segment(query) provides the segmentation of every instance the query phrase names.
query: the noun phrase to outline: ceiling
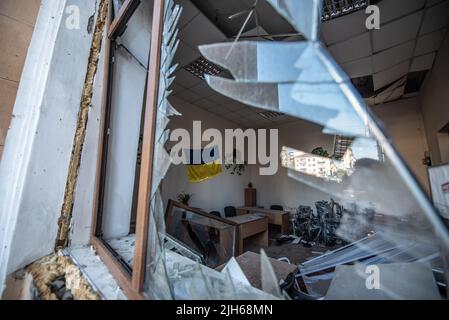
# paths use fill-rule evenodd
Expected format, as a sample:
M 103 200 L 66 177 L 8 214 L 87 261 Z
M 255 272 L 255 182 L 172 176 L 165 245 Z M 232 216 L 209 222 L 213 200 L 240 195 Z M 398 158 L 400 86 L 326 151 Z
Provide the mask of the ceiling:
M 201 56 L 197 48 L 200 44 L 204 44 L 228 41 L 228 37 L 216 26 L 188 0 L 175 0 L 184 7 L 179 24 L 179 32 L 180 44 L 174 62 L 179 64 L 176 74 L 176 78 L 172 87 L 173 91 L 172 95 L 235 123 L 244 128 L 249 127 L 265 127 L 273 125 L 277 125 L 295 120 L 291 117 L 281 116 L 270 119 L 264 118 L 260 113 L 266 111 L 241 104 L 214 91 L 202 80 L 194 76 L 183 68 Z M 255 33 L 251 30 L 245 34 L 251 35 Z M 233 1 L 236 3 L 241 1 Z
M 327 22 L 322 25 L 321 31 L 322 41 L 327 45 L 330 52 L 346 73 L 353 79 L 365 78 L 365 82 L 368 87 L 364 87 L 364 96 L 370 104 L 378 104 L 418 94 L 421 85 L 425 78 L 426 72 L 432 68 L 437 52 L 446 34 L 449 22 L 449 0 L 384 0 L 377 3 L 381 13 L 381 28 L 377 30 L 366 30 L 365 23 L 367 16 L 363 10 Z
M 378 2 L 381 12 L 381 30 L 368 31 L 365 26 L 366 14 L 361 10 L 324 22 L 321 31 L 321 40 L 327 45 L 329 50 L 336 60 L 348 74 L 369 104 L 378 104 L 417 94 L 428 70 L 432 68 L 436 54 L 444 38 L 449 22 L 449 0 L 383 0 Z M 236 20 L 224 19 L 228 16 L 251 7 L 253 0 L 207 0 L 174 0 L 183 6 L 183 12 L 179 24 L 179 37 L 181 41 L 174 61 L 179 64 L 173 88 L 173 95 L 181 99 L 218 115 L 243 127 L 261 127 L 282 124 L 293 119 L 285 116 L 269 119 L 265 119 L 259 114 L 262 110 L 246 106 L 213 91 L 205 82 L 186 71 L 184 67 L 199 57 L 198 45 L 229 41 L 242 25 L 246 15 Z M 255 31 L 255 23 L 245 29 L 244 37 L 262 33 L 273 34 L 282 34 L 294 32 L 291 26 L 269 7 L 264 0 L 260 0 L 257 11 L 261 17 L 259 33 Z M 202 12 L 193 3 L 193 2 L 202 2 Z

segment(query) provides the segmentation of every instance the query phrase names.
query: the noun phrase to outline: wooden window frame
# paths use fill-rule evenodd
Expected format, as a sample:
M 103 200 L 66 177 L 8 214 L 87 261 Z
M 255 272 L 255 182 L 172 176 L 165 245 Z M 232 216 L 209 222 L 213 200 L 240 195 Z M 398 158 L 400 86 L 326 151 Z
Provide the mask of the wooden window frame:
M 110 79 L 111 71 L 111 55 L 113 40 L 124 32 L 127 23 L 141 1 L 137 0 L 126 0 L 118 13 L 117 17 L 113 17 L 113 0 L 108 0 L 108 14 L 106 43 L 103 85 L 103 94 L 99 136 L 98 153 L 96 170 L 92 226 L 91 231 L 91 244 L 114 277 L 129 299 L 144 299 L 143 290 L 145 278 L 145 270 L 147 247 L 150 200 L 150 196 L 152 181 L 153 156 L 155 141 L 155 132 L 157 111 L 158 89 L 160 74 L 160 67 L 161 47 L 164 19 L 164 6 L 165 0 L 154 0 L 151 42 L 149 57 L 149 67 L 144 100 L 143 142 L 137 201 L 136 230 L 136 236 L 133 269 L 131 275 L 104 241 L 97 236 L 97 230 L 101 191 L 103 166 L 105 129 L 105 124 L 110 121 L 105 118 L 110 107 L 111 83 Z

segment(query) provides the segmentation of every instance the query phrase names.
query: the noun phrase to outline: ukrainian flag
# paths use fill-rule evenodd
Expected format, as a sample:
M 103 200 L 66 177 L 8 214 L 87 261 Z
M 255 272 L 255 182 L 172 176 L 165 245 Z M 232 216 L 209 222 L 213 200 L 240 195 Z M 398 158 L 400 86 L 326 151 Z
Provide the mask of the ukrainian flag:
M 203 150 L 189 150 L 186 152 L 187 156 L 187 163 L 190 163 L 186 167 L 189 181 L 193 183 L 197 183 L 205 181 L 214 178 L 222 173 L 222 165 L 218 163 L 219 157 L 219 150 L 218 147 L 216 147 Z

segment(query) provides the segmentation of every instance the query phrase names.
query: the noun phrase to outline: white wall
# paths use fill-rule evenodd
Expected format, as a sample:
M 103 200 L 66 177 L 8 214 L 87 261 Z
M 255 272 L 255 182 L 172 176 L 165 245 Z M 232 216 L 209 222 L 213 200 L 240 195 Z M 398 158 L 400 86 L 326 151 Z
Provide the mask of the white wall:
M 377 117 L 382 121 L 386 128 L 388 133 L 392 139 L 401 156 L 427 192 L 429 192 L 429 188 L 427 172 L 427 168 L 423 163 L 425 153 L 428 149 L 425 130 L 419 102 L 417 98 L 411 98 L 389 103 L 372 108 Z
M 261 176 L 259 173 L 259 167 L 255 165 L 251 167 L 251 180 L 254 186 L 257 190 L 257 205 L 268 208 L 272 205 L 281 205 L 285 208 L 296 208 L 300 205 L 306 205 L 314 207 L 314 202 L 322 200 L 330 200 L 331 196 L 308 186 L 288 177 L 286 169 L 281 167 L 281 161 L 279 157 L 279 169 L 277 174 L 272 176 Z M 293 122 L 274 127 L 279 129 L 279 155 L 283 146 L 310 153 L 317 147 L 322 147 L 332 154 L 334 137 L 331 135 L 323 135 L 321 127 L 305 121 L 298 120 Z
M 43 0 L 21 79 L 13 113 L 13 118 L 7 138 L 2 161 L 0 165 L 0 250 L 0 292 L 5 275 L 53 251 L 58 229 L 58 220 L 62 206 L 77 119 L 85 77 L 92 38 L 87 29 L 89 18 L 96 15 L 96 3 L 79 0 L 58 1 L 54 0 Z M 80 7 L 80 30 L 70 30 L 65 27 L 65 6 L 73 4 Z
M 224 207 L 229 206 L 240 206 L 244 205 L 244 189 L 250 181 L 250 172 L 249 168 L 240 176 L 230 175 L 223 166 L 223 173 L 219 176 L 209 180 L 199 183 L 190 183 L 188 179 L 185 165 L 172 165 L 162 183 L 162 193 L 165 206 L 169 198 L 177 201 L 177 195 L 182 192 L 193 194 L 190 206 L 200 208 L 207 212 L 214 211 L 218 211 L 223 214 Z M 174 97 L 169 99 L 174 107 L 183 115 L 180 117 L 173 117 L 169 127 L 172 130 L 178 128 L 183 128 L 192 133 L 192 122 L 198 120 L 202 121 L 202 130 L 213 128 L 220 130 L 237 128 L 236 124 L 225 120 L 218 116 Z
M 449 35 L 447 32 L 446 37 L 438 54 L 433 68 L 428 75 L 419 97 L 421 104 L 428 143 L 432 156 L 433 164 L 436 165 L 442 163 L 438 143 L 437 134 L 449 121 Z
M 268 208 L 272 205 L 281 205 L 287 208 L 296 208 L 300 205 L 307 205 L 314 206 L 315 201 L 330 200 L 331 196 L 292 179 L 287 176 L 287 169 L 281 168 L 280 157 L 278 174 L 271 176 L 260 176 L 258 165 L 249 165 L 242 177 L 230 175 L 223 167 L 224 173 L 218 177 L 202 183 L 190 183 L 187 178 L 186 170 L 184 165 L 172 166 L 162 184 L 162 191 L 165 205 L 168 199 L 176 199 L 179 192 L 186 192 L 194 194 L 190 206 L 198 207 L 208 211 L 216 210 L 222 213 L 225 206 L 231 205 L 236 207 L 244 204 L 244 190 L 250 181 L 257 190 L 257 205 Z M 332 135 L 323 135 L 321 127 L 304 121 L 299 120 L 294 122 L 284 124 L 279 127 L 270 127 L 279 129 L 279 157 L 282 146 L 286 146 L 300 150 L 310 152 L 317 147 L 322 147 L 332 154 L 334 138 Z M 193 120 L 203 120 L 203 131 L 208 128 L 216 128 L 221 130 L 227 128 L 238 128 L 239 126 L 193 105 L 173 97 L 171 104 L 184 115 L 171 122 L 170 129 L 183 128 L 191 130 Z

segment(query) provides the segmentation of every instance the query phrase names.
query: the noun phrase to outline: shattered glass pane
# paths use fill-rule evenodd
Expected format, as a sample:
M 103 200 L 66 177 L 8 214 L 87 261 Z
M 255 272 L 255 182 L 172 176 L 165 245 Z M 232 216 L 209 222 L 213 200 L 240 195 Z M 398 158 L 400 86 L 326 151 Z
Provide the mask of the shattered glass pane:
M 261 272 L 262 290 L 278 298 L 282 298 L 282 296 L 279 285 L 280 283 L 276 276 L 272 266 L 264 250 L 262 248 L 261 253 Z
M 211 61 L 228 69 L 234 77 L 236 81 L 214 76 L 207 76 L 207 81 L 211 87 L 222 94 L 246 104 L 265 109 L 277 111 L 325 126 L 325 130 L 334 133 L 338 132 L 353 136 L 366 136 L 368 132 L 365 123 L 365 117 L 353 108 L 352 100 L 358 97 L 345 95 L 346 90 L 354 90 L 348 78 L 337 65 L 330 64 L 331 58 L 324 47 L 317 43 L 300 42 L 293 43 L 260 42 L 248 41 L 235 44 L 231 56 L 227 59 L 224 54 L 234 45 L 229 43 L 209 45 L 200 47 L 202 54 Z M 362 100 L 361 106 L 363 112 L 365 108 Z
M 179 240 L 201 256 L 204 264 L 210 267 L 214 268 L 227 262 L 231 257 L 235 255 L 236 237 L 236 227 L 221 221 L 207 217 L 180 207 L 175 207 L 168 212 L 167 221 L 167 233 Z
M 279 152 L 283 168 L 279 172 L 287 177 L 288 193 L 294 198 L 296 190 L 304 190 L 311 195 L 328 196 L 331 201 L 310 197 L 315 207 L 301 203 L 295 208 L 288 208 L 291 235 L 284 234 L 282 239 L 292 239 L 292 245 L 315 247 L 318 242 L 327 249 L 314 258 L 290 263 L 298 267 L 285 279 L 277 279 L 278 271 L 269 259 L 269 247 L 261 253 L 261 288 L 252 287 L 245 281 L 246 273 L 240 269 L 235 249 L 238 228 L 222 219 L 215 219 L 185 205 L 175 206 L 170 210 L 165 210 L 169 196 L 162 193 L 167 174 L 172 167 L 167 145 L 169 124 L 174 117 L 182 117 L 168 101 L 177 66 L 171 66 L 179 43 L 176 25 L 183 11 L 171 1 L 166 1 L 156 128 L 156 140 L 151 197 L 151 212 L 145 287 L 149 296 L 180 299 L 247 299 L 270 298 L 315 299 L 355 297 L 351 292 L 364 292 L 358 296 L 408 298 L 405 283 L 414 279 L 403 270 L 410 270 L 422 287 L 431 288 L 418 297 L 433 298 L 436 287 L 445 288 L 449 247 L 448 232 L 416 180 L 405 165 L 377 120 L 347 76 L 318 41 L 321 0 L 269 0 L 270 4 L 309 40 L 300 42 L 252 41 L 203 45 L 199 49 L 206 59 L 229 71 L 232 77 L 206 76 L 207 85 L 218 93 L 260 111 L 270 111 L 317 127 L 316 141 L 331 140 L 337 136 L 346 139 L 344 149 L 334 146 L 340 155 L 319 154 L 301 148 L 302 137 L 289 135 L 288 143 L 281 144 Z M 397 272 L 397 284 L 370 295 L 370 290 L 378 284 L 375 277 L 377 271 L 386 272 L 389 279 L 394 279 Z M 267 194 L 283 187 L 281 182 L 272 179 Z M 398 263 L 398 269 L 388 267 Z M 342 287 L 345 292 L 339 296 Z
M 270 42 L 241 42 L 234 44 L 226 43 L 201 46 L 200 49 L 205 58 L 230 71 L 234 79 L 207 76 L 207 82 L 214 90 L 241 103 L 262 109 L 279 112 L 320 125 L 323 135 L 336 135 L 348 137 L 352 142 L 341 159 L 334 159 L 329 156 L 315 156 L 286 145 L 281 154 L 289 178 L 298 184 L 305 185 L 337 200 L 344 207 L 337 228 L 330 229 L 322 213 L 306 221 L 316 224 L 315 237 L 323 239 L 322 233 L 332 232 L 350 246 L 305 263 L 297 278 L 318 276 L 314 273 L 326 271 L 331 272 L 338 266 L 350 263 L 370 263 L 381 264 L 406 261 L 412 269 L 415 262 L 426 262 L 431 268 L 445 272 L 449 249 L 449 235 L 437 213 L 385 134 L 382 128 L 350 81 L 324 47 L 315 41 L 317 15 L 313 14 L 316 7 L 321 7 L 321 1 L 279 1 L 268 1 L 301 32 L 305 34 L 309 42 L 288 43 Z M 401 288 L 397 287 L 395 298 L 401 298 Z M 366 277 L 364 273 L 358 277 L 364 281 Z M 396 289 L 390 288 L 388 294 Z

